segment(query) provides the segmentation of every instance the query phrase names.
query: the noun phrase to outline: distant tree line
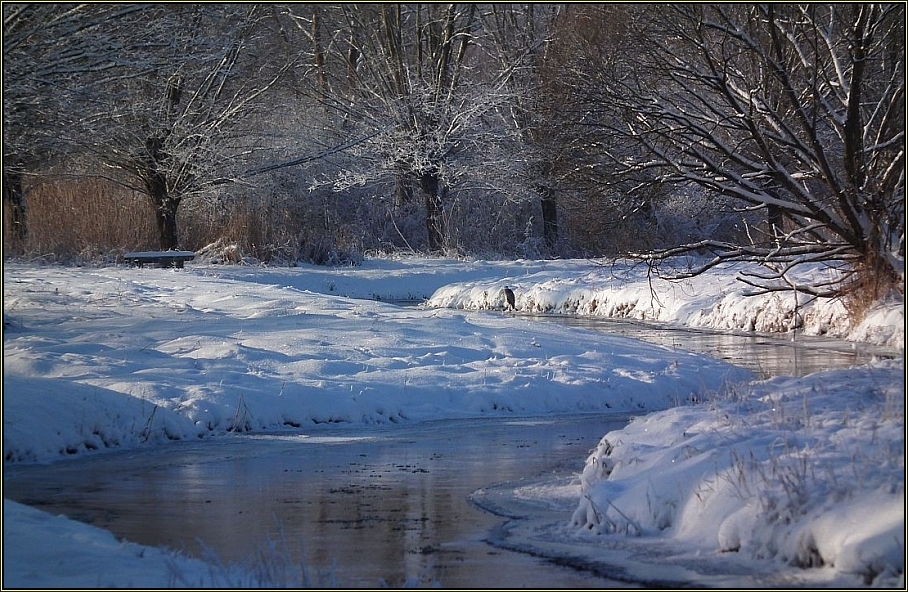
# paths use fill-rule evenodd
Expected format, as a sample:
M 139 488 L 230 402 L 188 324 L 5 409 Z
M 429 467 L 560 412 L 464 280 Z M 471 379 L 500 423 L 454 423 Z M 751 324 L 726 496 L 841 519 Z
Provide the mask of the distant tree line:
M 96 223 L 151 228 L 134 235 L 103 230 L 91 238 L 99 252 L 140 248 L 198 248 L 221 238 L 265 260 L 339 262 L 369 251 L 537 257 L 637 255 L 654 265 L 677 254 L 697 253 L 692 275 L 726 260 L 760 261 L 767 273 L 744 279 L 760 290 L 795 289 L 822 296 L 867 289 L 876 294 L 903 289 L 905 240 L 905 8 L 903 4 L 296 4 L 3 4 L 3 173 L 4 251 L 32 255 L 57 248 L 47 242 L 49 220 L 100 219 L 99 211 L 131 207 L 137 214 Z M 790 269 L 809 261 L 823 261 L 847 273 L 826 284 L 799 286 L 790 281 Z M 86 178 L 105 183 L 108 191 L 84 190 Z M 88 205 L 102 192 L 110 202 Z

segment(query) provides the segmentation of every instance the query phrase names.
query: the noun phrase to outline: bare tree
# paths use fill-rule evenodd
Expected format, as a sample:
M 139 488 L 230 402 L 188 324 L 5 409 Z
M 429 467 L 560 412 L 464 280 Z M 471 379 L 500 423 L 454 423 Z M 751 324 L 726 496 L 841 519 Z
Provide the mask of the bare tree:
M 682 4 L 648 9 L 649 17 L 636 32 L 647 40 L 638 70 L 612 78 L 608 95 L 623 118 L 609 130 L 646 148 L 645 157 L 615 161 L 623 171 L 655 170 L 663 183 L 691 183 L 764 211 L 773 225 L 768 236 L 743 243 L 704 240 L 649 255 L 651 261 L 684 252 L 707 251 L 714 255 L 688 273 L 694 274 L 727 260 L 755 260 L 767 265 L 767 273 L 741 278 L 761 290 L 794 289 L 817 295 L 832 295 L 867 287 L 875 294 L 903 288 L 905 241 L 905 100 L 904 5 L 844 4 L 776 5 L 704 5 Z M 820 261 L 843 268 L 846 277 L 811 285 L 794 285 L 787 274 L 797 264 Z
M 572 232 L 594 251 L 614 252 L 643 244 L 646 233 L 632 232 L 636 240 L 630 243 L 621 235 L 637 211 L 645 208 L 650 211 L 649 200 L 641 198 L 651 174 L 622 171 L 613 165 L 615 161 L 639 155 L 641 150 L 618 134 L 602 132 L 619 126 L 623 112 L 617 109 L 611 96 L 615 80 L 634 74 L 637 67 L 635 56 L 641 49 L 632 21 L 642 11 L 633 5 L 599 4 L 567 5 L 555 23 L 555 31 L 544 69 L 545 92 L 551 111 L 546 137 L 552 148 L 560 192 L 568 198 L 563 200 L 566 213 L 573 218 Z
M 537 185 L 544 206 L 554 206 L 557 200 L 565 235 L 571 237 L 573 249 L 592 254 L 613 254 L 670 244 L 683 233 L 686 239 L 696 229 L 682 218 L 692 213 L 693 206 L 680 210 L 668 207 L 680 202 L 677 190 L 669 192 L 665 184 L 655 183 L 656 173 L 649 170 L 629 170 L 615 165 L 642 156 L 644 149 L 613 129 L 620 128 L 625 112 L 618 108 L 612 97 L 616 80 L 639 74 L 638 54 L 645 49 L 645 40 L 637 34 L 633 19 L 646 18 L 644 6 L 629 4 L 570 4 L 550 13 L 547 37 L 535 55 L 532 71 L 534 91 L 512 108 L 525 114 L 525 139 L 537 165 L 538 178 Z
M 176 224 L 178 207 L 184 199 L 213 193 L 215 188 L 237 179 L 255 142 L 255 129 L 243 123 L 261 106 L 260 100 L 285 70 L 286 64 L 260 60 L 255 51 L 259 39 L 260 5 L 90 4 L 5 12 L 7 29 L 21 31 L 19 44 L 29 51 L 12 51 L 3 61 L 27 72 L 25 79 L 32 82 L 34 93 L 20 92 L 14 120 L 5 119 L 21 137 L 34 136 L 37 129 L 90 174 L 98 175 L 99 164 L 110 178 L 148 195 L 154 206 L 161 249 L 174 249 L 179 243 Z M 4 125 L 4 157 L 27 142 L 10 142 Z M 17 49 L 4 38 L 4 51 Z
M 91 75 L 99 79 L 118 67 L 123 57 L 118 47 L 107 45 L 109 41 L 100 31 L 111 22 L 142 10 L 138 5 L 107 6 L 102 11 L 87 5 L 28 3 L 3 3 L 3 192 L 4 206 L 9 209 L 14 233 L 21 242 L 27 235 L 26 200 L 23 179 L 39 170 L 68 158 L 67 143 L 62 135 L 73 125 L 68 108 L 76 101 L 83 101 L 90 88 L 83 88 L 72 81 Z
M 371 186 L 393 198 L 395 208 L 410 209 L 420 205 L 425 216 L 425 247 L 434 252 L 447 247 L 455 188 L 471 173 L 468 166 L 501 150 L 503 125 L 498 114 L 506 102 L 506 74 L 495 64 L 483 70 L 476 61 L 485 59 L 476 42 L 481 32 L 477 5 L 437 4 L 407 5 L 344 5 L 335 11 L 312 14 L 307 10 L 293 8 L 299 22 L 312 23 L 312 33 L 306 35 L 311 52 L 307 59 L 315 73 L 310 90 L 327 110 L 335 115 L 334 122 L 346 156 L 337 175 L 326 174 L 323 181 L 342 191 L 359 186 Z M 316 27 L 318 23 L 328 21 L 345 24 L 329 36 Z
M 519 133 L 520 151 L 528 163 L 523 171 L 529 178 L 524 181 L 538 195 L 543 238 L 547 252 L 554 252 L 558 243 L 559 231 L 557 187 L 558 149 L 553 140 L 558 128 L 556 113 L 563 107 L 551 91 L 551 83 L 563 77 L 554 72 L 551 48 L 554 23 L 562 11 L 561 5 L 538 5 L 532 4 L 493 4 L 481 16 L 491 53 L 501 71 L 508 73 L 508 101 L 503 113 L 505 121 Z

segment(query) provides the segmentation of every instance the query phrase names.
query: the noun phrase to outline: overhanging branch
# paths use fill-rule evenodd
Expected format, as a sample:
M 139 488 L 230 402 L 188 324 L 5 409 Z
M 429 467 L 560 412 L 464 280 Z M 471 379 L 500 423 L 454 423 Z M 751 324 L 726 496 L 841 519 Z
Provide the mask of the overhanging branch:
M 392 126 L 386 126 L 366 136 L 355 139 L 327 149 L 316 154 L 302 157 L 249 170 L 242 174 L 241 178 L 248 178 L 272 171 L 299 165 L 324 158 L 343 151 L 365 142 L 379 135 Z
M 739 262 L 753 262 L 765 266 L 769 271 L 765 274 L 753 272 L 742 272 L 738 279 L 744 283 L 758 289 L 759 293 L 794 290 L 814 296 L 829 297 L 839 296 L 846 291 L 841 278 L 829 281 L 819 280 L 811 284 L 795 284 L 786 275 L 798 265 L 814 263 L 853 262 L 859 258 L 848 244 L 811 244 L 764 247 L 742 245 L 712 240 L 704 240 L 654 252 L 631 254 L 632 258 L 638 259 L 653 269 L 677 256 L 710 252 L 712 257 L 700 260 L 684 269 L 675 269 L 658 274 L 664 279 L 670 281 L 692 278 L 724 263 Z

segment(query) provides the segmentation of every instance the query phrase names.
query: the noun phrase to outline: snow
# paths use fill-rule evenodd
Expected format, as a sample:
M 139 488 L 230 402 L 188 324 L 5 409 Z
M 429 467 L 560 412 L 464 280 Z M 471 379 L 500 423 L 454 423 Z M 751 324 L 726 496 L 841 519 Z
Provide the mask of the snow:
M 3 573 L 4 587 L 53 588 L 137 588 L 228 587 L 256 585 L 256 581 L 239 569 L 182 556 L 172 551 L 147 547 L 118 540 L 107 531 L 60 516 L 54 516 L 4 498 L 4 524 Z
M 573 261 L 569 262 L 550 262 L 544 269 L 525 264 L 505 278 L 490 284 L 487 278 L 454 282 L 436 291 L 428 305 L 474 310 L 485 309 L 502 309 L 500 290 L 509 283 L 517 294 L 517 309 L 530 312 L 590 315 L 664 322 L 690 327 L 765 332 L 784 332 L 796 329 L 807 335 L 834 337 L 893 347 L 904 347 L 904 303 L 893 301 L 880 303 L 869 311 L 861 324 L 853 325 L 845 305 L 840 299 L 813 298 L 804 293 L 778 292 L 748 297 L 753 288 L 734 280 L 738 275 L 759 273 L 760 268 L 752 264 L 725 265 L 716 271 L 681 281 L 671 281 L 654 276 L 647 266 L 616 262 L 606 264 Z M 832 272 L 816 264 L 792 275 L 791 281 L 802 283 L 809 277 L 832 278 Z
M 814 574 L 828 585 L 904 585 L 904 302 L 880 303 L 853 326 L 842 302 L 782 293 L 746 298 L 746 287 L 733 279 L 747 266 L 723 267 L 681 282 L 666 282 L 627 262 L 559 261 L 463 261 L 448 259 L 368 259 L 350 268 L 217 265 L 200 258 L 183 270 L 45 266 L 13 262 L 4 263 L 4 463 L 64 462 L 67 458 L 182 439 L 216 438 L 230 432 L 273 430 L 336 423 L 385 425 L 434 419 L 589 412 L 635 413 L 640 416 L 621 431 L 606 434 L 575 481 L 520 490 L 519 496 L 572 504 L 563 519 L 559 543 L 608 554 L 604 541 L 657 540 L 707 554 Z M 222 587 L 260 584 L 238 569 L 116 540 L 107 532 L 4 499 L 4 587 Z M 515 289 L 518 311 L 612 316 L 737 331 L 790 331 L 868 342 L 893 349 L 898 359 L 802 377 L 755 381 L 749 372 L 708 358 L 620 337 L 535 321 L 522 314 L 503 314 L 502 287 Z M 421 306 L 401 308 L 388 301 L 424 301 Z
M 878 577 L 893 582 L 904 574 L 904 367 L 901 361 L 889 360 L 866 367 L 816 374 L 801 379 L 777 378 L 751 385 L 746 392 L 696 407 L 679 407 L 641 417 L 619 432 L 607 434 L 590 456 L 581 477 L 581 499 L 571 522 L 594 532 L 665 536 L 706 552 L 739 552 L 805 567 L 830 566 L 869 585 Z

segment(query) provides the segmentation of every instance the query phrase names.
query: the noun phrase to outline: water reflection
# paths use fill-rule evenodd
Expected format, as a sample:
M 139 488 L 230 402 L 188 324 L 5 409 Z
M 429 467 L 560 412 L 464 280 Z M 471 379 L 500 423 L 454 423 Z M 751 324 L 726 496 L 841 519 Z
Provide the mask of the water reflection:
M 226 562 L 247 562 L 257 553 L 273 545 L 293 565 L 308 565 L 313 583 L 355 587 L 400 586 L 409 583 L 450 587 L 614 587 L 617 583 L 546 563 L 542 560 L 488 546 L 482 541 L 500 519 L 471 506 L 468 495 L 488 483 L 579 473 L 586 455 L 604 433 L 625 425 L 627 417 L 580 417 L 510 421 L 498 419 L 438 422 L 387 429 L 321 429 L 305 437 L 285 435 L 234 437 L 203 442 L 181 443 L 143 452 L 123 452 L 47 466 L 13 467 L 5 474 L 4 495 L 54 513 L 61 513 L 111 531 L 131 541 L 153 546 L 164 545 L 199 556 L 210 550 Z
M 750 370 L 763 379 L 779 376 L 799 377 L 816 372 L 865 364 L 877 357 L 890 358 L 903 355 L 889 348 L 797 334 L 738 333 L 676 327 L 663 324 L 585 316 L 553 315 L 536 315 L 529 318 L 629 337 L 670 348 L 704 354 Z

